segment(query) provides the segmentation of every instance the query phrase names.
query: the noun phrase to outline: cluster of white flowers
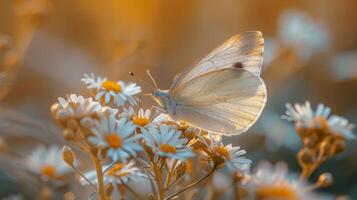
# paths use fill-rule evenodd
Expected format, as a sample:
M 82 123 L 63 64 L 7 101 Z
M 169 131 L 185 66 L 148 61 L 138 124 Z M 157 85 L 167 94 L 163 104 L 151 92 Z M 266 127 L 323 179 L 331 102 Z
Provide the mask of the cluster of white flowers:
M 58 98 L 59 102 L 54 104 L 51 109 L 54 117 L 66 131 L 70 130 L 75 133 L 74 139 L 69 140 L 86 152 L 96 152 L 92 156 L 97 156 L 102 164 L 103 178 L 104 184 L 120 185 L 125 184 L 130 180 L 137 180 L 141 177 L 152 178 L 153 174 L 160 176 L 153 168 L 149 174 L 144 173 L 152 166 L 162 168 L 163 163 L 170 169 L 168 173 L 172 173 L 179 168 L 179 163 L 187 162 L 191 158 L 204 154 L 209 157 L 208 161 L 213 161 L 216 167 L 230 166 L 233 170 L 248 170 L 251 161 L 241 155 L 247 153 L 239 147 L 235 147 L 230 144 L 225 146 L 221 141 L 221 137 L 209 134 L 203 134 L 200 130 L 172 121 L 168 115 L 152 110 L 138 107 L 136 95 L 141 92 L 141 88 L 134 83 L 127 84 L 122 81 L 112 81 L 104 77 L 96 77 L 92 74 L 85 75 L 82 80 L 86 85 L 94 99 L 73 94 L 65 98 Z M 88 172 L 83 175 L 80 183 L 93 185 L 98 183 L 98 169 Z M 202 144 L 203 151 L 193 145 L 198 143 Z M 146 168 L 142 167 L 143 162 Z
M 322 51 L 328 47 L 331 43 L 330 39 L 331 39 L 327 28 L 307 14 L 301 11 L 297 10 L 288 10 L 283 12 L 279 19 L 279 35 L 283 43 L 291 47 L 297 54 L 302 60 L 306 60 L 315 54 Z
M 112 101 L 115 105 L 120 106 L 124 105 L 126 101 L 129 101 L 132 105 L 136 105 L 138 98 L 133 96 L 141 92 L 141 87 L 132 82 L 127 84 L 123 81 L 113 81 L 109 80 L 105 77 L 95 77 L 94 74 L 89 75 L 85 74 L 81 80 L 86 84 L 88 89 L 94 90 L 95 94 L 95 100 L 103 100 L 107 105 Z
M 123 187 L 130 187 L 130 181 L 140 182 L 143 178 L 152 183 L 155 192 L 160 191 L 169 195 L 168 199 L 174 198 L 178 194 L 186 189 L 179 184 L 197 175 L 192 171 L 195 167 L 202 172 L 209 169 L 203 178 L 184 185 L 190 186 L 200 182 L 222 167 L 227 167 L 227 172 L 233 174 L 232 183 L 237 183 L 247 191 L 246 196 L 250 199 L 319 199 L 310 190 L 311 185 L 289 174 L 286 167 L 280 164 L 273 167 L 267 163 L 259 165 L 254 172 L 249 172 L 252 161 L 245 157 L 246 153 L 241 147 L 222 143 L 222 137 L 190 126 L 186 123 L 173 121 L 167 114 L 138 106 L 138 98 L 135 96 L 141 92 L 141 87 L 133 83 L 126 84 L 122 81 L 111 81 L 104 77 L 96 77 L 92 74 L 85 75 L 82 80 L 87 86 L 92 97 L 88 97 L 72 94 L 58 100 L 51 108 L 54 119 L 64 128 L 64 138 L 78 149 L 82 150 L 91 158 L 95 169 L 82 173 L 77 164 L 76 153 L 67 145 L 62 151 L 56 146 L 38 146 L 25 160 L 27 171 L 40 177 L 44 181 L 52 183 L 63 183 L 74 172 L 78 174 L 82 185 L 90 185 L 96 189 L 96 194 L 103 199 L 103 195 L 107 198 L 122 194 Z M 303 105 L 286 105 L 287 110 L 283 118 L 295 123 L 296 129 L 305 146 L 298 155 L 299 164 L 312 164 L 317 158 L 309 156 L 315 155 L 314 150 L 324 153 L 325 157 L 320 155 L 318 158 L 324 158 L 318 164 L 322 162 L 345 149 L 345 139 L 352 139 L 356 137 L 352 132 L 354 125 L 349 123 L 345 118 L 335 115 L 330 115 L 331 109 L 321 104 L 314 111 L 308 101 Z M 306 171 L 306 166 L 302 165 L 303 171 L 302 176 L 309 177 L 313 171 Z M 191 166 L 199 160 L 201 166 Z
M 38 146 L 27 158 L 25 161 L 28 170 L 33 173 L 40 176 L 45 180 L 62 180 L 65 176 L 69 175 L 72 171 L 71 167 L 66 164 L 62 159 L 62 154 L 60 148 L 56 146 L 44 147 L 46 146 Z
M 343 117 L 335 115 L 330 115 L 331 109 L 321 104 L 318 105 L 316 111 L 311 108 L 311 104 L 307 101 L 304 105 L 296 104 L 293 106 L 290 104 L 286 104 L 287 109 L 285 115 L 283 115 L 283 118 L 296 123 L 296 126 L 302 128 L 315 128 L 320 129 L 327 125 L 329 130 L 333 133 L 340 135 L 347 139 L 353 139 L 357 136 L 355 136 L 352 131 L 355 125 L 349 123 L 348 120 Z
M 121 163 L 116 163 L 113 165 L 107 165 L 103 167 L 103 173 L 105 174 L 104 179 L 104 183 L 106 184 L 110 183 L 114 185 L 119 184 L 125 184 L 129 182 L 131 180 L 138 180 L 143 177 L 146 178 L 146 177 L 141 171 L 138 167 L 135 167 L 135 162 L 131 161 L 125 164 Z M 95 170 L 92 171 L 88 172 L 87 172 L 85 176 L 86 176 L 88 180 L 92 183 L 98 183 L 97 175 Z M 81 178 L 80 181 L 82 185 L 87 185 L 89 184 L 85 179 Z

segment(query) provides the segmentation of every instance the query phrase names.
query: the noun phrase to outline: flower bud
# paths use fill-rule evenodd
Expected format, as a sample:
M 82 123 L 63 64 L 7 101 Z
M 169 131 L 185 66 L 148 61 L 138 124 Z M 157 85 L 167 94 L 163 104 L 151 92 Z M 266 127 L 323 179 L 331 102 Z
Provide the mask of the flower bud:
M 79 125 L 77 121 L 75 119 L 71 119 L 69 120 L 68 120 L 66 124 L 66 128 L 73 130 L 77 129 Z
M 329 139 L 327 138 L 324 140 L 323 140 L 319 146 L 319 149 L 322 155 L 322 156 L 326 157 L 331 156 L 332 152 L 331 151 L 331 144 Z
M 342 139 L 338 139 L 334 141 L 331 148 L 332 150 L 332 152 L 334 155 L 342 152 L 346 149 L 346 142 Z
M 315 147 L 316 146 L 316 142 L 312 139 L 309 137 L 307 137 L 303 139 L 303 143 L 306 147 L 311 149 Z
M 53 116 L 55 116 L 56 113 L 58 109 L 59 105 L 58 103 L 54 103 L 51 107 L 50 109 Z
M 68 141 L 71 141 L 75 139 L 75 134 L 72 130 L 68 129 L 65 129 L 63 132 L 64 139 Z
M 89 117 L 84 117 L 84 118 L 80 120 L 80 125 L 85 128 L 90 128 L 94 123 L 93 119 Z
M 301 166 L 312 164 L 314 163 L 314 157 L 312 153 L 308 150 L 304 148 L 300 150 L 297 156 L 299 162 Z
M 64 146 L 62 150 L 62 158 L 68 165 L 72 166 L 74 165 L 75 155 L 72 149 L 68 146 Z
M 332 185 L 333 181 L 333 177 L 331 173 L 324 173 L 320 175 L 318 179 L 318 185 L 321 187 L 326 187 Z

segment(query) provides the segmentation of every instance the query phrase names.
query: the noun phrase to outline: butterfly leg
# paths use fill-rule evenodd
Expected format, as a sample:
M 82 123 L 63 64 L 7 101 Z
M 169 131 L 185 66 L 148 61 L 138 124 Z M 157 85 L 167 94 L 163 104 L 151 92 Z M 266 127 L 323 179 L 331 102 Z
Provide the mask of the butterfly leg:
M 172 117 L 175 122 L 177 122 L 176 113 L 176 109 L 178 105 L 179 104 L 175 104 L 173 111 Z
M 140 94 L 138 100 L 139 98 L 138 102 L 138 106 L 141 107 L 142 97 L 147 96 L 151 96 L 153 95 L 149 93 L 147 94 Z
M 163 113 L 167 114 L 166 110 L 165 110 L 162 108 L 158 106 L 153 105 L 151 106 L 151 110 L 152 110 L 156 113 L 154 114 L 159 113 Z

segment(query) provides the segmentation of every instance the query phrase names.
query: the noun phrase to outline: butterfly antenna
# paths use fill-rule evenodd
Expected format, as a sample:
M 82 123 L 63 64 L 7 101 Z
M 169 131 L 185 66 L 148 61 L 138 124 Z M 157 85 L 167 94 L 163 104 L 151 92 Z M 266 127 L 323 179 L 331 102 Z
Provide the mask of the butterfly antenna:
M 146 86 L 148 86 L 151 91 L 155 88 L 150 84 L 139 77 L 136 76 L 133 72 L 129 72 L 129 75 L 136 79 L 137 81 Z
M 155 88 L 158 89 L 158 87 L 154 79 L 149 70 L 146 71 L 148 75 L 154 84 Z

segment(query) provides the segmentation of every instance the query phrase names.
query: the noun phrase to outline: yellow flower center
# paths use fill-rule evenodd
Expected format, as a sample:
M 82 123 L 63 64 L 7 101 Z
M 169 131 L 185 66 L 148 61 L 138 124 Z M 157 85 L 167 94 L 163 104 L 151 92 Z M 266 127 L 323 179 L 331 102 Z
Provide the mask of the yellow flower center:
M 122 169 L 123 169 L 124 165 L 125 164 L 119 163 L 117 163 L 107 171 L 108 175 L 112 176 L 116 176 L 117 175 L 116 173 Z
M 114 81 L 110 81 L 108 80 L 104 82 L 103 81 L 102 86 L 103 88 L 108 91 L 112 91 L 117 92 L 115 93 L 121 92 L 122 88 L 120 84 Z
M 172 146 L 168 144 L 161 144 L 160 147 L 159 147 L 162 152 L 169 153 L 176 153 L 176 147 Z
M 137 125 L 142 127 L 148 124 L 149 123 L 149 119 L 148 119 L 144 117 L 135 117 L 135 115 L 132 119 L 133 123 Z
M 119 135 L 115 133 L 110 133 L 112 134 L 107 134 L 105 137 L 105 139 L 108 144 L 110 148 L 117 148 L 121 147 L 122 143 L 122 140 Z
M 228 148 L 224 146 L 216 146 L 215 148 L 214 146 L 214 151 L 219 155 L 223 157 L 224 157 L 229 160 L 231 157 L 231 156 L 230 152 Z
M 41 170 L 42 175 L 53 178 L 57 177 L 56 176 L 56 167 L 53 165 L 46 165 L 42 167 Z
M 299 200 L 298 196 L 292 188 L 286 185 L 276 185 L 271 187 L 267 186 L 261 187 L 256 190 L 256 200 L 266 200 L 275 199 L 294 200 Z

